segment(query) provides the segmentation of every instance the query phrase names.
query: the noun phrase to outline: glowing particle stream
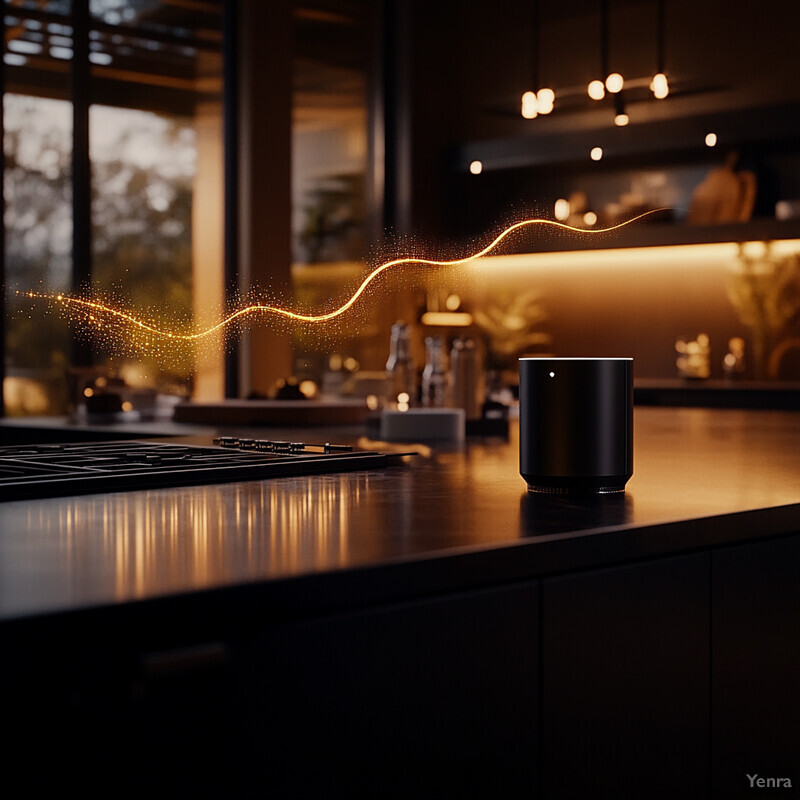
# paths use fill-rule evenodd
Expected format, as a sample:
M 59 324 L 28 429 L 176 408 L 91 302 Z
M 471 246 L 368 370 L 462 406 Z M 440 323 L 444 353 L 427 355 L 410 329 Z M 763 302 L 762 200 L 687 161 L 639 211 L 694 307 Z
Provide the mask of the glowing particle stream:
M 617 224 L 605 228 L 591 229 L 579 228 L 562 222 L 536 218 L 520 221 L 507 227 L 482 249 L 465 257 L 449 260 L 435 260 L 416 257 L 404 257 L 385 262 L 371 271 L 348 300 L 336 309 L 322 314 L 304 314 L 277 306 L 255 303 L 234 311 L 214 325 L 193 333 L 182 333 L 165 330 L 149 323 L 128 312 L 113 307 L 97 300 L 81 298 L 60 293 L 52 294 L 29 291 L 17 291 L 18 295 L 35 299 L 43 299 L 60 303 L 69 308 L 87 313 L 90 321 L 97 322 L 97 315 L 102 314 L 118 322 L 125 323 L 150 335 L 174 341 L 196 341 L 209 337 L 242 318 L 258 314 L 271 314 L 299 322 L 318 323 L 326 322 L 338 317 L 354 306 L 372 282 L 389 269 L 404 265 L 416 265 L 440 267 L 462 266 L 482 258 L 495 250 L 502 241 L 514 232 L 525 227 L 537 225 L 548 226 L 587 235 L 608 233 L 632 224 L 645 217 L 667 210 L 662 208 L 649 211 Z

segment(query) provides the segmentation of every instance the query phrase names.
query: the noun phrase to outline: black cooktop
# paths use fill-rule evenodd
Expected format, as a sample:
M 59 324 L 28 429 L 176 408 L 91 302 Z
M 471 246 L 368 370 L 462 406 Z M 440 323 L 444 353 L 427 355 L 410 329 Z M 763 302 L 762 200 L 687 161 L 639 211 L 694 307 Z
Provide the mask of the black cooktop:
M 193 485 L 374 468 L 385 466 L 390 457 L 386 454 L 333 444 L 309 445 L 304 443 L 224 437 L 215 441 L 215 447 L 144 441 L 121 441 L 0 447 L 0 501 L 50 496 Z

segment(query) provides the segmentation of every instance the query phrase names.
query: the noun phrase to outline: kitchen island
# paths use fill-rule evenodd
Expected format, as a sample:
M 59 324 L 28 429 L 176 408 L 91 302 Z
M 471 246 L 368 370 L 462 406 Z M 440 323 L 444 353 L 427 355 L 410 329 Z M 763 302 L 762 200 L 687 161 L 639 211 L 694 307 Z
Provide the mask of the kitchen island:
M 463 447 L 416 446 L 418 454 L 385 469 L 226 484 L 10 502 L 0 505 L 0 634 L 3 644 L 4 705 L 12 728 L 54 767 L 28 776 L 45 786 L 75 780 L 89 796 L 110 791 L 93 764 L 111 765 L 125 789 L 158 786 L 209 796 L 343 797 L 738 797 L 752 791 L 747 774 L 799 781 L 795 744 L 800 738 L 800 588 L 800 413 L 647 407 L 636 410 L 634 472 L 625 494 L 578 499 L 529 494 L 518 472 L 516 426 L 508 440 L 473 440 Z M 356 430 L 296 432 L 381 449 Z

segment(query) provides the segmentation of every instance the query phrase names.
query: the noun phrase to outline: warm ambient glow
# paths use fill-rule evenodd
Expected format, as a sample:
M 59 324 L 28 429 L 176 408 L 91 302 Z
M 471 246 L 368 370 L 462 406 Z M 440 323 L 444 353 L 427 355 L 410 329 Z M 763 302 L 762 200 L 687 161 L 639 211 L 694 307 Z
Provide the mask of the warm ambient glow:
M 603 151 L 601 147 L 594 147 L 590 152 L 590 158 L 594 161 L 598 161 L 602 159 L 603 155 Z
M 470 173 L 474 175 L 480 174 L 483 170 L 483 163 L 479 160 L 475 160 L 470 163 L 469 168 Z
M 650 85 L 650 88 L 653 94 L 656 99 L 663 99 L 667 97 L 669 93 L 669 85 L 665 73 L 657 73 L 653 78 Z
M 686 264 L 718 264 L 722 262 L 736 263 L 741 245 L 736 242 L 718 243 L 582 250 L 504 255 L 492 255 L 472 264 L 472 269 L 480 269 L 483 274 L 487 273 L 508 276 L 523 273 L 527 275 L 536 269 L 553 270 L 558 273 L 568 269 L 587 270 L 610 268 L 627 268 L 640 272 L 644 262 L 654 269 L 659 267 L 675 268 L 679 273 L 686 268 Z M 771 253 L 775 256 L 794 254 L 800 250 L 800 239 L 773 241 Z M 749 242 L 744 245 L 745 249 L 763 247 L 763 243 Z
M 538 102 L 536 94 L 531 91 L 527 91 L 522 95 L 521 108 L 521 113 L 524 118 L 529 119 L 535 118 L 538 114 Z
M 592 211 L 589 211 L 584 214 L 583 219 L 584 224 L 588 226 L 594 226 L 597 222 L 598 218 L 596 213 Z
M 464 312 L 440 311 L 427 311 L 421 317 L 421 321 L 423 325 L 432 326 L 459 327 L 466 327 L 472 324 L 473 318 L 471 314 Z
M 611 93 L 617 93 L 621 91 L 624 85 L 624 80 L 621 74 L 617 73 L 612 73 L 607 76 L 605 83 L 605 88 Z
M 716 133 L 710 132 L 705 136 L 705 142 L 706 146 L 711 147 L 716 146 L 717 142 L 717 137 Z
M 630 120 L 628 114 L 623 112 L 615 115 L 614 121 L 616 126 L 621 127 L 628 125 Z
M 605 94 L 605 88 L 603 82 L 599 80 L 593 80 L 588 85 L 587 90 L 590 98 L 596 100 L 600 100 L 604 98 Z

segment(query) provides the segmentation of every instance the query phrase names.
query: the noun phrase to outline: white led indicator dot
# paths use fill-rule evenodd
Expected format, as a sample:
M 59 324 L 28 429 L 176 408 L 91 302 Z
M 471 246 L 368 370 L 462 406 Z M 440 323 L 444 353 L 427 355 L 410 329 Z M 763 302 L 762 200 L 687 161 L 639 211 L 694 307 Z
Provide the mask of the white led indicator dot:
M 551 378 L 555 376 L 555 373 L 554 372 L 550 372 L 549 375 Z

